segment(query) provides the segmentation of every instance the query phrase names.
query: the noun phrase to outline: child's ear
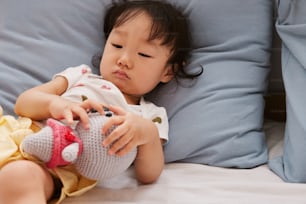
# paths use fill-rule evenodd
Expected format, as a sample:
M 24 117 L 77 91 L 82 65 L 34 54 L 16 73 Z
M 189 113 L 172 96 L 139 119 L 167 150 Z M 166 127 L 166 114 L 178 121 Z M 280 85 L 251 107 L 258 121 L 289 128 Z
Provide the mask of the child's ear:
M 172 78 L 173 80 L 174 74 L 173 69 L 173 65 L 175 69 L 175 65 L 171 64 L 168 64 L 170 65 L 166 65 L 168 66 L 166 67 L 162 77 L 161 78 L 161 82 L 166 83 L 170 81 Z

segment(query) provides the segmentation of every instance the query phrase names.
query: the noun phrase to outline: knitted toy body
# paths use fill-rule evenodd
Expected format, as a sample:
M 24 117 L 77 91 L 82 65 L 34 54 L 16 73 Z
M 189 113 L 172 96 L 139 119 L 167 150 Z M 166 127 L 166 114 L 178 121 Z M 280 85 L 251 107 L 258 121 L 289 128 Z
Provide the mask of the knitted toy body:
M 91 114 L 89 119 L 90 125 L 90 129 L 84 129 L 80 122 L 77 124 L 74 130 L 57 121 L 50 119 L 47 122 L 48 125 L 35 134 L 29 135 L 23 140 L 22 145 L 23 151 L 36 157 L 46 163 L 47 167 L 54 168 L 58 166 L 62 166 L 73 163 L 80 174 L 92 180 L 101 180 L 115 176 L 123 172 L 131 165 L 135 158 L 137 152 L 136 148 L 124 156 L 108 155 L 108 148 L 102 146 L 103 139 L 109 134 L 103 135 L 102 132 L 102 126 L 109 117 L 97 114 Z

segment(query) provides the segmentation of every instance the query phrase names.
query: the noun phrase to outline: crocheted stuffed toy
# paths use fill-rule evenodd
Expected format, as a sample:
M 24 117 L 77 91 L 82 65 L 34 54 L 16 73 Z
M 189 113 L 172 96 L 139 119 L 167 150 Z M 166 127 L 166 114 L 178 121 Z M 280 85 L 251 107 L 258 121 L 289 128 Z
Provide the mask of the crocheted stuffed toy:
M 54 168 L 58 166 L 62 166 L 73 163 L 80 174 L 90 179 L 100 181 L 106 178 L 109 178 L 119 174 L 127 169 L 133 162 L 136 156 L 136 148 L 124 156 L 108 155 L 108 148 L 103 147 L 102 144 L 103 139 L 108 135 L 110 131 L 105 135 L 101 134 L 102 127 L 106 120 L 111 116 L 109 112 L 105 115 L 101 115 L 97 113 L 90 114 L 89 120 L 91 129 L 84 129 L 80 122 L 76 126 L 74 129 L 59 122 L 53 119 L 47 119 L 47 126 L 43 128 L 38 132 L 27 136 L 23 141 L 21 146 L 24 152 L 36 157 L 46 163 L 47 167 Z

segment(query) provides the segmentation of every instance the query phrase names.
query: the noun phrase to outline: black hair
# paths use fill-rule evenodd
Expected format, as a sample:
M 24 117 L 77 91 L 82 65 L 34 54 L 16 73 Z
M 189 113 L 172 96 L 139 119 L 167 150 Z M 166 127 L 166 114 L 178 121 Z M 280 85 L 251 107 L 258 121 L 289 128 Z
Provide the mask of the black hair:
M 165 1 L 153 0 L 118 0 L 113 2 L 112 6 L 107 11 L 104 21 L 104 30 L 105 38 L 107 39 L 113 28 L 121 25 L 130 19 L 139 14 L 144 12 L 152 18 L 152 25 L 150 35 L 148 40 L 161 39 L 163 45 L 170 47 L 171 51 L 171 55 L 168 61 L 168 63 L 172 65 L 172 70 L 176 79 L 181 78 L 185 78 L 192 79 L 202 74 L 203 68 L 201 67 L 200 71 L 195 73 L 188 73 L 186 69 L 186 65 L 190 57 L 191 45 L 191 38 L 188 19 L 179 8 Z M 101 55 L 92 58 L 96 61 L 100 59 Z M 93 66 L 99 67 L 96 62 Z

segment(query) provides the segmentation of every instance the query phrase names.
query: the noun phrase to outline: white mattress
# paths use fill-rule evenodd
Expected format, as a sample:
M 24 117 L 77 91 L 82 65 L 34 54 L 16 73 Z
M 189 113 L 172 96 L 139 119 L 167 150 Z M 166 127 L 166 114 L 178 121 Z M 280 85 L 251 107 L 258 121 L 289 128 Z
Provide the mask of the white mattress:
M 83 204 L 92 204 L 101 203 L 105 204 L 154 203 L 179 203 L 224 204 L 302 204 L 306 204 L 306 184 L 295 184 L 283 182 L 280 178 L 270 171 L 266 164 L 253 169 L 228 169 L 208 166 L 206 165 L 182 163 L 173 163 L 165 165 L 165 169 L 157 182 L 150 185 L 138 185 L 133 175 L 132 169 L 130 169 L 122 175 L 102 183 L 92 190 L 79 197 L 70 198 L 65 200 L 64 203 Z M 282 140 L 284 129 L 284 123 L 269 121 L 265 123 L 265 127 L 267 134 L 267 139 L 271 157 L 281 154 L 282 148 Z

